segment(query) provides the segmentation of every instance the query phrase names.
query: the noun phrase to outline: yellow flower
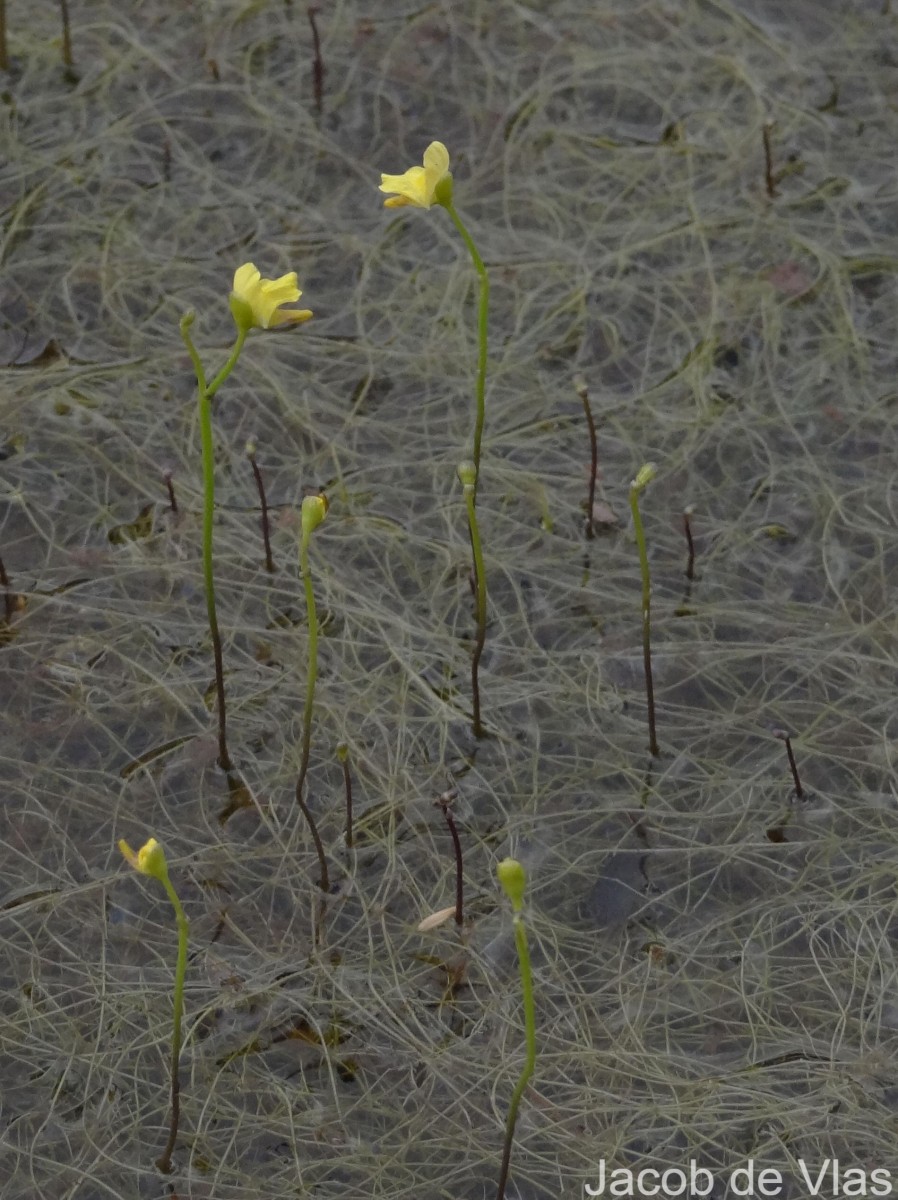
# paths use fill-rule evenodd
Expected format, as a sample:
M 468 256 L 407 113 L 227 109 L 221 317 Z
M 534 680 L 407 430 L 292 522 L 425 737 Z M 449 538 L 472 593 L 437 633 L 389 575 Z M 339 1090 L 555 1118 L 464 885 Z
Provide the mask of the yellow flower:
M 379 190 L 386 193 L 399 193 L 390 196 L 384 202 L 385 207 L 415 206 L 428 209 L 436 203 L 442 204 L 451 203 L 452 191 L 452 177 L 449 171 L 449 155 L 445 145 L 436 141 L 430 144 L 424 153 L 423 160 L 424 165 L 411 167 L 402 175 L 383 175 Z
M 293 303 L 298 300 L 302 293 L 298 286 L 296 272 L 291 272 L 275 280 L 265 279 L 253 263 L 245 263 L 235 273 L 230 302 L 231 311 L 239 330 L 245 332 L 254 327 L 266 329 L 290 323 L 299 323 L 310 319 L 313 315 L 310 310 L 287 309 L 281 306 Z
M 119 840 L 118 846 L 122 854 L 132 867 L 141 873 L 151 876 L 164 883 L 168 878 L 167 864 L 163 848 L 155 838 L 150 838 L 136 853 L 125 840 Z

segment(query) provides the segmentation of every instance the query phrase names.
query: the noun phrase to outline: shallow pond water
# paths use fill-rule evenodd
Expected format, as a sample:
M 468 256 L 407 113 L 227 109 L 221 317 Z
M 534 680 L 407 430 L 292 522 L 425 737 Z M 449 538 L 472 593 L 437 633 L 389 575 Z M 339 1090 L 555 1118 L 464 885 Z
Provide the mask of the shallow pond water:
M 523 1057 L 523 1024 L 510 910 L 495 884 L 495 862 L 512 853 L 527 866 L 539 1057 L 519 1118 L 508 1200 L 581 1195 L 607 1169 L 706 1167 L 719 1197 L 745 1162 L 783 1173 L 782 1197 L 808 1195 L 802 1168 L 890 1169 L 895 1121 L 895 664 L 898 193 L 894 185 L 898 19 L 888 3 L 494 2 L 322 6 L 323 112 L 316 114 L 307 7 L 282 2 L 71 6 L 74 74 L 60 65 L 59 6 L 37 0 L 26 22 L 11 5 L 2 107 L 10 150 L 2 176 L 4 281 L 0 302 L 0 554 L 6 575 L 2 633 L 3 893 L 0 899 L 4 1200 L 135 1196 L 228 1200 L 343 1196 L 474 1200 L 495 1195 L 506 1109 Z M 177 327 L 189 307 L 202 360 L 217 370 L 232 342 L 227 300 L 235 267 L 252 259 L 269 277 L 296 269 L 313 322 L 253 336 L 215 403 L 217 585 L 234 774 L 216 767 L 214 680 L 200 564 L 202 491 L 194 376 Z M 450 147 L 458 205 L 492 277 L 486 434 L 478 503 L 490 599 L 481 684 L 487 738 L 471 734 L 471 549 L 456 464 L 470 455 L 476 348 L 476 276 L 443 210 L 383 209 L 378 173 L 405 170 L 435 137 Z M 175 932 L 162 890 L 125 868 L 115 841 L 160 838 L 191 924 L 181 1131 L 171 1177 L 154 1170 L 169 1121 L 167 1071 Z M 297 559 L 299 504 L 321 487 L 332 505 L 311 549 L 322 636 L 308 788 L 334 885 L 322 900 L 314 847 L 294 803 L 309 633 Z M 639 568 L 628 503 L 629 480 L 650 460 L 658 473 L 641 498 L 652 574 L 653 656 L 660 755 L 648 755 Z M 418 932 L 419 921 L 455 900 L 452 841 L 435 800 L 450 788 L 464 855 L 467 925 Z M 583 534 L 591 454 L 578 381 L 585 381 L 598 429 L 597 536 Z M 268 489 L 275 572 L 266 571 L 249 438 Z M 346 744 L 355 802 L 355 845 L 347 849 L 340 744 Z M 779 730 L 791 733 L 804 795 L 797 797 Z M 687 580 L 686 508 L 695 542 L 695 579 Z

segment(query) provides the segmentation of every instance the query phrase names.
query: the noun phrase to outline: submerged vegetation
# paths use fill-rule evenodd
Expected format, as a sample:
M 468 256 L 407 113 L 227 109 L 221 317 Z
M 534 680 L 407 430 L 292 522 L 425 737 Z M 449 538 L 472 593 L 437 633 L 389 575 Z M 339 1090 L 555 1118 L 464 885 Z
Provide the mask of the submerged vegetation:
M 4 171 L 0 543 L 4 889 L 2 894 L 4 1198 L 377 1196 L 412 1200 L 547 1200 L 581 1193 L 607 1169 L 707 1167 L 717 1178 L 748 1160 L 791 1176 L 783 1195 L 806 1195 L 796 1163 L 889 1166 L 894 1120 L 896 833 L 894 654 L 898 316 L 893 69 L 898 30 L 889 6 L 611 0 L 603 7 L 466 2 L 374 13 L 351 2 L 317 10 L 278 1 L 67 7 L 63 47 L 58 3 L 36 0 L 26 27 L 9 7 L 2 106 L 11 151 Z M 164 884 L 168 899 L 122 870 L 117 841 L 150 838 L 129 861 Z M 315 320 L 297 333 L 299 293 L 294 268 L 314 300 Z M 419 161 L 424 165 L 380 180 L 383 165 Z M 239 348 L 224 307 L 233 280 Z M 664 464 L 644 493 L 646 462 Z M 177 908 L 176 963 L 167 903 Z

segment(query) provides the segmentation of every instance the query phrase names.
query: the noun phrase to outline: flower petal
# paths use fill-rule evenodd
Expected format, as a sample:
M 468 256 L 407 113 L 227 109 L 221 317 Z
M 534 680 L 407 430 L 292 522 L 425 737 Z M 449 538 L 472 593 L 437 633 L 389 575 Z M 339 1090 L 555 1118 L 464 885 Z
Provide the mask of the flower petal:
M 135 870 L 139 870 L 138 858 L 137 854 L 131 847 L 127 841 L 121 839 L 118 843 L 118 848 L 126 860 Z
M 234 292 L 240 295 L 253 288 L 259 281 L 261 277 L 260 272 L 253 263 L 245 263 L 236 270 L 234 277 L 233 288 Z
M 272 328 L 287 324 L 297 324 L 302 323 L 312 318 L 314 314 L 311 310 L 304 310 L 280 309 L 272 315 L 268 327 Z
M 295 272 L 291 272 L 275 280 L 264 280 L 261 284 L 261 288 L 266 298 L 274 300 L 276 304 L 291 303 L 297 300 L 301 294 L 297 281 L 297 276 Z
M 164 883 L 168 879 L 167 865 L 164 850 L 160 843 L 154 838 L 149 838 L 145 843 L 136 853 L 125 840 L 120 840 L 118 844 L 120 851 L 131 866 L 140 873 L 151 876 Z
M 383 175 L 379 190 L 386 192 L 397 192 L 402 199 L 404 203 L 422 207 L 430 207 L 427 198 L 427 183 L 425 169 L 417 166 L 411 168 L 402 175 L 397 176 L 389 175 Z
M 432 187 L 449 173 L 449 152 L 443 143 L 434 140 L 426 149 L 423 156 L 424 168 Z

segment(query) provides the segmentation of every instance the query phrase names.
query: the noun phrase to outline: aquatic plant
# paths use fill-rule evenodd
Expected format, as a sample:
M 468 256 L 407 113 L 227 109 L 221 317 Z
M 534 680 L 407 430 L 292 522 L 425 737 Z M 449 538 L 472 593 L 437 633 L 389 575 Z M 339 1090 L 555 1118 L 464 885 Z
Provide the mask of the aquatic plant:
M 382 174 L 379 190 L 392 194 L 384 202 L 384 207 L 393 208 L 407 206 L 428 208 L 439 205 L 445 208 L 466 246 L 479 279 L 478 334 L 478 354 L 476 380 L 476 412 L 472 458 L 479 479 L 483 431 L 485 422 L 485 387 L 487 364 L 489 297 L 490 285 L 488 273 L 471 235 L 455 209 L 453 202 L 453 179 L 449 169 L 449 153 L 441 142 L 434 141 L 425 149 L 422 167 L 413 166 L 401 175 Z M 475 477 L 475 501 L 477 482 Z
M 207 382 L 205 370 L 190 333 L 196 315 L 192 311 L 185 314 L 180 320 L 180 332 L 192 362 L 197 380 L 204 494 L 203 529 L 203 572 L 207 612 L 214 657 L 218 722 L 218 761 L 223 770 L 232 770 L 232 763 L 227 745 L 226 712 L 222 647 L 217 619 L 213 559 L 214 497 L 214 452 L 211 413 L 211 400 L 236 366 L 248 335 L 253 328 L 267 329 L 286 324 L 305 322 L 312 316 L 312 311 L 286 308 L 301 297 L 294 271 L 273 280 L 263 278 L 253 263 L 245 263 L 235 272 L 229 305 L 237 330 L 236 339 L 226 362 L 211 382 Z
M 683 510 L 683 530 L 687 545 L 687 563 L 684 574 L 691 585 L 695 578 L 695 559 L 696 555 L 694 538 L 692 528 L 692 517 L 694 513 L 694 506 L 690 505 Z
M 296 802 L 309 826 L 315 846 L 320 868 L 319 886 L 326 894 L 330 889 L 329 872 L 322 841 L 313 816 L 303 796 L 304 785 L 309 766 L 314 698 L 318 669 L 318 644 L 319 626 L 312 582 L 309 549 L 312 533 L 324 519 L 328 509 L 328 501 L 323 494 L 305 497 L 302 504 L 301 521 L 300 566 L 306 600 L 308 629 L 308 656 L 306 696 L 303 715 L 301 761 L 296 787 Z
M 467 511 L 469 534 L 474 564 L 476 635 L 471 664 L 472 707 L 473 713 L 472 723 L 474 735 L 479 738 L 486 734 L 482 724 L 479 679 L 479 667 L 485 643 L 486 630 L 487 598 L 485 567 L 476 509 L 476 491 L 477 469 L 473 462 L 462 462 L 457 469 L 458 478 L 462 484 Z
M 630 485 L 629 498 L 639 556 L 642 585 L 642 626 L 643 656 L 646 691 L 650 754 L 656 758 L 660 752 L 657 738 L 651 654 L 651 581 L 644 528 L 639 508 L 639 496 L 656 474 L 656 466 L 649 462 L 641 468 Z
M 497 1191 L 497 1200 L 503 1200 L 508 1177 L 515 1127 L 522 1096 L 535 1068 L 536 1052 L 536 1036 L 535 1013 L 532 973 L 526 930 L 523 917 L 523 908 L 526 883 L 526 874 L 521 862 L 507 857 L 497 865 L 497 874 L 501 887 L 512 904 L 516 947 L 518 956 L 525 1022 L 525 1062 L 510 1101 L 507 1118 L 503 1154 Z
M 772 730 L 772 735 L 785 744 L 789 766 L 794 786 L 794 797 L 802 801 L 805 797 L 805 791 L 802 785 L 797 764 L 791 742 L 791 738 L 787 731 L 780 729 Z
M 162 884 L 174 910 L 178 933 L 178 947 L 173 989 L 173 1023 L 171 1049 L 171 1112 L 169 1133 L 163 1152 L 155 1163 L 161 1172 L 170 1173 L 172 1169 L 171 1158 L 177 1139 L 180 1116 L 180 1060 L 184 989 L 187 961 L 189 924 L 177 894 L 170 880 L 163 846 L 154 838 L 150 838 L 136 853 L 124 839 L 118 842 L 119 849 L 130 865 L 140 873 L 152 877 Z
M 587 383 L 581 375 L 574 380 L 575 388 L 583 406 L 589 437 L 591 457 L 588 491 L 586 503 L 586 515 L 585 531 L 588 539 L 592 539 L 594 535 L 594 520 L 596 487 L 598 471 L 598 448 L 596 427 L 589 398 Z
M 452 803 L 457 795 L 457 789 L 451 789 L 439 796 L 434 804 L 441 810 L 452 840 L 455 865 L 456 885 L 455 889 L 456 895 L 454 910 L 455 923 L 460 930 L 464 923 L 464 892 L 463 853 L 457 826 L 451 808 Z
M 274 574 L 275 568 L 271 545 L 269 509 L 264 481 L 257 459 L 257 445 L 252 439 L 247 442 L 245 451 L 250 464 L 260 501 L 261 525 L 265 558 L 265 565 L 267 572 Z

